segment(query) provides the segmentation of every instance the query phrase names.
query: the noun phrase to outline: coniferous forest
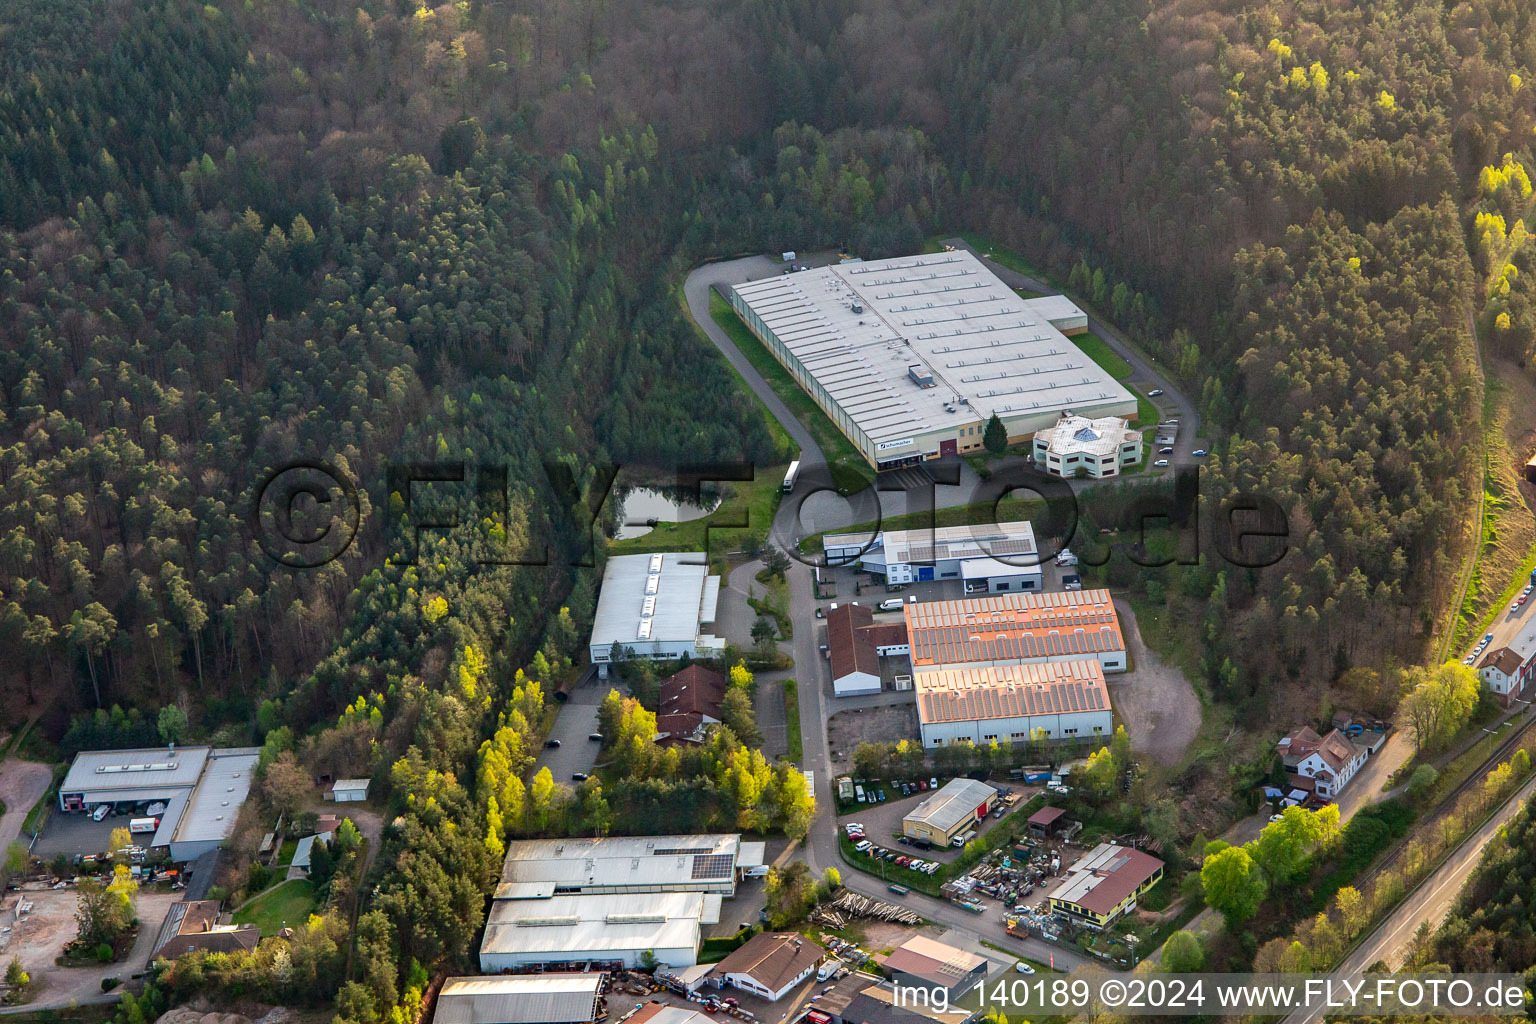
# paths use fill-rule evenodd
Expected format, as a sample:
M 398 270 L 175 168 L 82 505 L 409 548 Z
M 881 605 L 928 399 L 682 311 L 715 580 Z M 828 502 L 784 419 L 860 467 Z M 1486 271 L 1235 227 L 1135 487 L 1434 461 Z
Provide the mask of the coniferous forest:
M 0 9 L 0 569 L 0 700 L 72 749 L 163 739 L 144 707 L 184 705 L 204 739 L 263 743 L 265 763 L 375 777 L 398 812 L 373 863 L 378 888 L 349 953 L 345 919 L 317 916 L 297 938 L 283 973 L 257 954 L 188 961 L 167 984 L 183 995 L 237 981 L 266 999 L 331 1001 L 347 1024 L 414 1021 L 430 975 L 467 968 L 504 839 L 549 828 L 550 794 L 522 791 L 550 684 L 581 650 L 596 591 L 592 569 L 481 564 L 478 547 L 578 549 L 580 515 L 607 465 L 786 460 L 759 406 L 687 320 L 677 294 L 687 269 L 717 256 L 844 245 L 866 257 L 916 252 L 932 235 L 977 231 L 1077 284 L 1177 374 L 1216 438 L 1206 492 L 1262 491 L 1279 499 L 1299 540 L 1279 568 L 1259 574 L 1208 563 L 1178 570 L 1170 585 L 1205 604 L 1200 663 L 1214 698 L 1260 715 L 1279 685 L 1321 688 L 1346 669 L 1416 661 L 1457 586 L 1463 525 L 1481 482 L 1477 427 L 1482 394 L 1475 341 L 1536 371 L 1536 254 L 1528 228 L 1536 121 L 1536 10 L 1516 0 L 1329 2 L 1325 0 L 963 0 L 940 4 L 901 0 L 463 0 L 431 8 L 421 0 L 12 0 Z M 266 475 L 298 458 L 330 461 L 364 488 L 357 542 L 319 570 L 288 569 L 253 542 L 249 510 Z M 389 466 L 437 461 L 505 466 L 504 499 L 475 506 L 465 529 L 410 542 Z M 783 784 L 723 742 L 720 789 Z M 613 813 L 592 788 L 570 819 L 598 829 Z M 627 814 L 640 815 L 663 785 L 651 779 Z M 1494 960 L 1522 948 L 1491 938 Z

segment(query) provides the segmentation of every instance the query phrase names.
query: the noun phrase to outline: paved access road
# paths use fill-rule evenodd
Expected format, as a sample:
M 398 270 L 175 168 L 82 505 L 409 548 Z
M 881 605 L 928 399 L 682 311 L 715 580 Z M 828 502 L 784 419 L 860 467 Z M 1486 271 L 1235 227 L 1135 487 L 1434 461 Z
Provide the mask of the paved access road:
M 1406 951 L 1420 925 L 1427 922 L 1433 930 L 1442 923 L 1458 897 L 1468 878 L 1480 861 L 1483 849 L 1503 826 L 1514 817 L 1536 790 L 1536 777 L 1518 789 L 1483 826 L 1465 840 L 1442 865 L 1420 884 L 1396 910 L 1361 942 L 1333 973 L 1339 975 L 1359 973 L 1380 959 L 1394 969 L 1401 965 Z M 1297 1010 L 1285 1018 L 1284 1024 L 1308 1024 L 1323 1017 L 1324 1007 L 1309 1010 Z
M 879 900 L 892 896 L 880 881 L 843 863 L 838 848 L 834 808 L 833 777 L 826 727 L 832 700 L 828 668 L 818 649 L 820 630 L 804 626 L 816 622 L 810 567 L 795 561 L 789 569 L 790 614 L 797 627 L 791 646 L 798 681 L 804 756 L 802 767 L 813 770 L 818 811 L 802 851 L 813 872 L 837 867 L 847 888 Z M 691 316 L 799 447 L 802 477 L 816 482 L 829 481 L 825 456 L 814 439 L 708 313 L 711 288 L 782 273 L 782 265 L 768 256 L 755 256 L 696 268 L 685 281 L 684 294 Z M 1037 939 L 1020 940 L 1007 935 L 996 908 L 983 915 L 973 914 L 945 901 L 914 892 L 900 901 L 927 919 L 978 936 L 1064 970 L 1097 962 L 1074 948 Z M 843 503 L 834 498 L 813 506 L 809 501 L 796 513 L 797 502 L 785 502 L 771 532 L 776 543 L 791 549 L 805 534 L 875 519 L 872 495 L 867 490 Z M 1133 366 L 1132 382 L 1147 390 L 1162 388 L 1166 394 L 1154 400 L 1163 408 L 1174 408 L 1181 419 L 1180 461 L 1192 461 L 1199 429 L 1198 412 L 1151 364 L 1102 325 L 1090 318 L 1090 330 Z M 952 465 L 935 471 L 955 473 L 955 486 L 935 486 L 935 508 L 972 503 L 976 476 L 963 461 L 951 459 Z M 992 269 L 1009 285 L 1033 291 L 1055 291 L 1048 286 L 993 264 Z M 879 496 L 880 507 L 888 514 L 905 511 L 900 492 Z M 825 264 L 837 260 L 833 253 L 805 262 Z

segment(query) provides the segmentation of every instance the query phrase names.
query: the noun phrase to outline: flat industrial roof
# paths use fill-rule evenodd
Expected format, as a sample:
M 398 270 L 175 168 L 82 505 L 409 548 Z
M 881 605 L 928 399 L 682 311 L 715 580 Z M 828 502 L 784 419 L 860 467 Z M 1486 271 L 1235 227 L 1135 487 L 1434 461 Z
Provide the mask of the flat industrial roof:
M 83 751 L 77 754 L 60 787 L 60 792 L 103 791 L 149 792 L 149 800 L 166 790 L 194 786 L 212 749 L 208 746 L 178 747 L 161 747 L 103 751 Z M 139 799 L 130 795 L 119 798 L 125 800 Z
M 718 577 L 711 588 L 706 555 L 702 552 L 671 552 L 612 556 L 607 561 L 591 634 L 592 646 L 654 642 L 693 642 L 700 634 L 700 625 L 706 610 L 711 616 L 718 593 Z
M 177 827 L 171 838 L 172 843 L 221 841 L 231 834 L 238 813 L 249 792 L 252 775 L 259 761 L 260 748 L 251 747 L 214 750 L 210 755 L 201 779 L 190 795 Z
M 1009 559 L 1023 565 L 1038 565 L 1039 561 L 1032 524 L 1028 520 L 1002 523 L 882 531 L 874 537 L 873 544 L 869 533 L 828 534 L 823 539 L 823 550 L 845 547 L 880 547 L 885 551 L 887 563 L 929 563 L 944 560 L 984 557 Z
M 738 296 L 876 445 L 948 427 L 983 423 L 994 413 L 1004 418 L 1072 409 L 1090 411 L 1136 400 L 1113 377 L 1074 345 L 1047 318 L 1053 307 L 1026 302 L 970 253 L 962 250 L 830 266 L 733 286 Z M 933 386 L 921 387 L 908 372 L 915 364 L 931 374 Z
M 1023 300 L 1023 305 L 1031 312 L 1043 319 L 1054 324 L 1086 319 L 1086 312 L 1065 296 L 1061 294 L 1054 294 Z
M 1043 573 L 1039 564 L 1020 564 L 1002 561 L 996 558 L 986 557 L 963 559 L 960 564 L 961 576 L 962 580 L 988 579 L 1029 575 L 1039 576 Z
M 1063 885 L 1051 894 L 1051 898 L 1071 903 L 1097 914 L 1107 914 L 1164 866 L 1162 861 L 1141 851 L 1104 842 L 1083 856 L 1069 868 Z
M 930 825 L 946 833 L 975 812 L 988 801 L 997 797 L 995 788 L 983 782 L 967 778 L 955 778 L 925 799 L 904 817 L 903 821 L 914 821 Z
M 582 1024 L 595 1020 L 603 973 L 552 973 L 548 974 L 450 978 L 444 984 L 437 998 L 434 1024 Z
M 482 954 L 530 954 L 578 951 L 591 952 L 593 959 L 603 959 L 602 954 L 620 950 L 698 948 L 701 925 L 719 923 L 720 895 L 695 892 L 657 892 L 633 894 L 606 893 L 561 895 L 542 900 L 493 900 L 480 950 Z
M 1094 658 L 1067 661 L 915 671 L 914 686 L 921 723 L 981 721 L 1054 714 L 1108 711 L 1111 705 L 1101 666 Z
M 509 842 L 502 872 L 502 883 L 551 883 L 558 887 L 581 887 L 586 890 L 643 886 L 734 884 L 735 870 L 744 851 L 739 834 L 702 834 L 640 837 L 574 838 Z
M 944 601 L 905 604 L 913 667 L 980 662 L 1007 662 L 1027 659 L 1124 651 L 1125 645 L 1109 590 L 1098 589 L 1060 592 L 1015 592 Z

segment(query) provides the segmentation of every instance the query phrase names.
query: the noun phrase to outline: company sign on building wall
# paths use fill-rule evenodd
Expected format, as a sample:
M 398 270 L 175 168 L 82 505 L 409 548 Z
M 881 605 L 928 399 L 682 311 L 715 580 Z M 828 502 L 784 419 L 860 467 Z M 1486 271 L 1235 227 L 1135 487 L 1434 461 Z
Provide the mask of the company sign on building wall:
M 877 444 L 877 450 L 883 451 L 912 445 L 915 439 L 910 437 L 905 439 L 884 442 Z

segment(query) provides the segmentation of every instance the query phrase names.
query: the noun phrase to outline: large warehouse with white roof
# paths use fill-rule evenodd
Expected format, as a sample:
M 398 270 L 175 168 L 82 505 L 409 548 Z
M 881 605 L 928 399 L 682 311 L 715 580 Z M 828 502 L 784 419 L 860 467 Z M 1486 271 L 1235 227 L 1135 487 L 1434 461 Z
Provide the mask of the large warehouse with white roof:
M 634 894 L 561 895 L 543 898 L 496 898 L 492 903 L 480 950 L 481 971 L 488 974 L 523 968 L 580 964 L 599 969 L 617 966 L 640 967 L 648 950 L 658 963 L 674 968 L 696 964 L 702 925 L 719 923 L 721 896 L 695 892 L 665 892 Z
M 678 968 L 696 963 L 702 926 L 719 922 L 721 900 L 735 894 L 737 881 L 747 869 L 762 868 L 765 844 L 742 841 L 739 834 L 688 835 L 537 840 L 509 842 L 500 883 L 496 888 L 480 952 L 481 970 L 488 973 L 544 966 L 590 964 L 595 969 L 615 966 L 638 967 L 649 950 L 659 963 Z
M 946 252 L 866 262 L 857 261 L 735 285 L 729 296 L 732 307 L 874 467 L 887 470 L 935 457 L 979 450 L 988 418 L 996 413 L 1014 443 L 1056 422 L 1065 410 L 1092 417 L 1137 415 L 1136 398 L 1063 335 L 1087 324 L 1083 312 L 1061 296 L 1024 300 L 967 251 Z
M 743 871 L 762 866 L 765 847 L 763 842 L 742 842 L 740 834 L 692 834 L 688 835 L 525 840 L 509 843 L 497 897 L 512 893 L 537 894 L 542 887 L 545 895 L 693 891 L 732 896 Z
M 706 555 L 701 552 L 672 552 L 614 556 L 607 559 L 589 644 L 590 658 L 604 677 L 618 647 L 624 647 L 636 656 L 672 659 L 684 657 L 707 658 L 722 656 L 725 640 L 704 631 L 715 619 L 721 578 L 709 573 Z

